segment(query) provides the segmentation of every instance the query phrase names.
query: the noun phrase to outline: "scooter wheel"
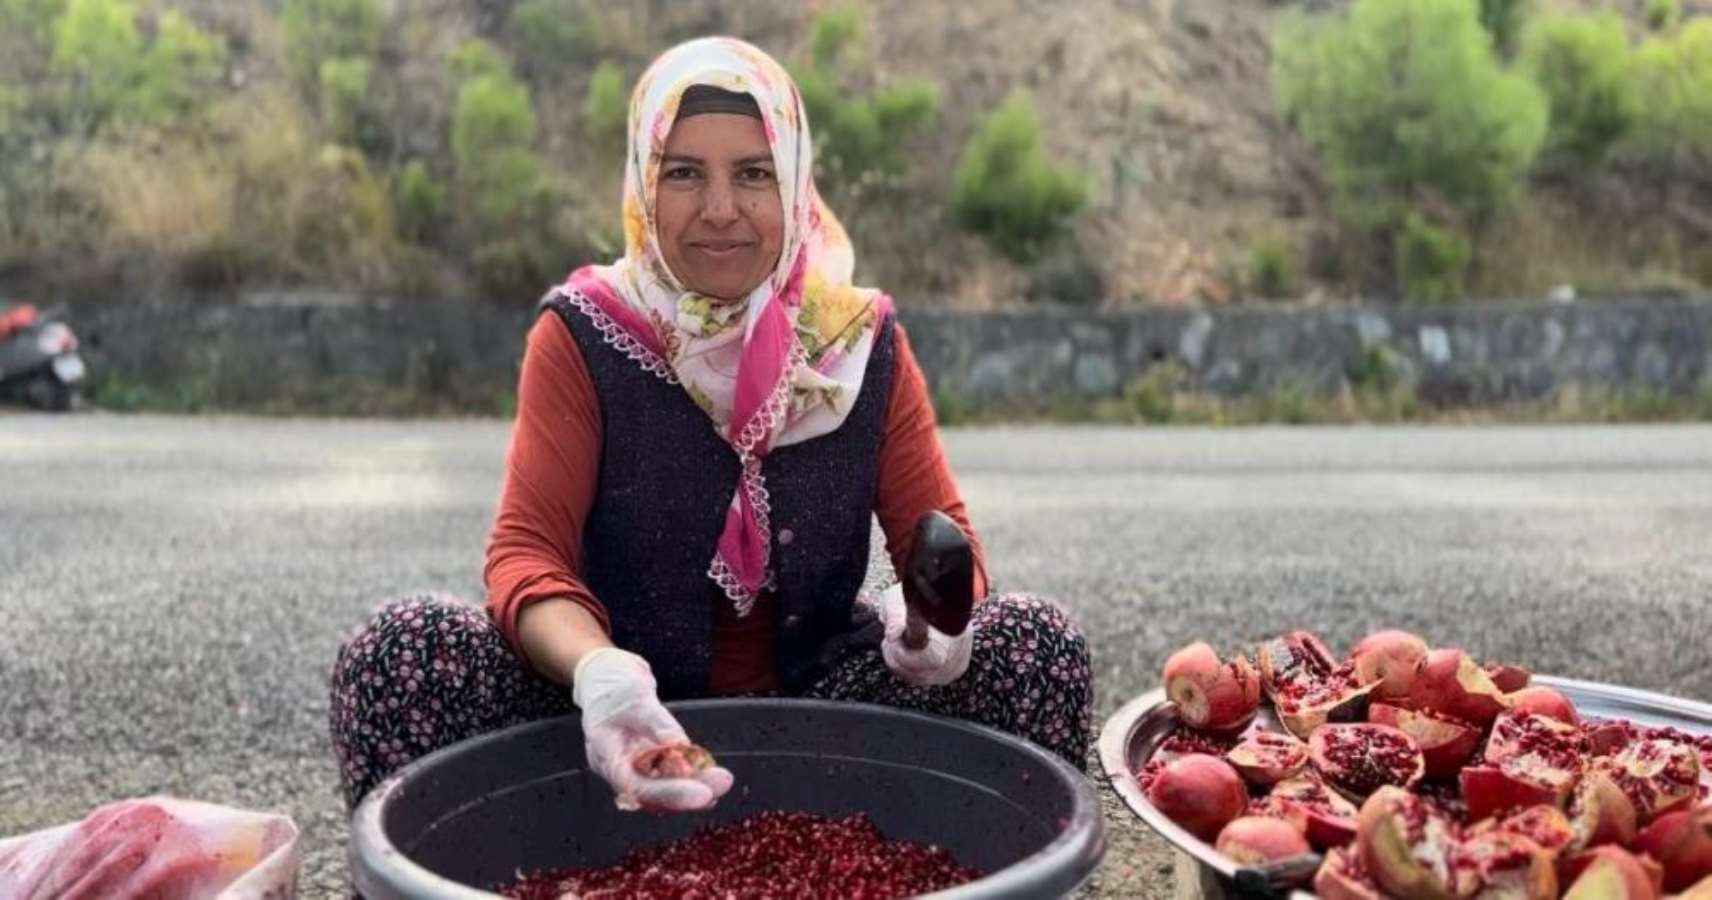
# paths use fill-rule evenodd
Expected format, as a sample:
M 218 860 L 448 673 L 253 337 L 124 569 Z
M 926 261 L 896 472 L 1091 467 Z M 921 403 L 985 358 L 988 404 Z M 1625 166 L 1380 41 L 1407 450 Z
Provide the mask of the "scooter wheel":
M 43 374 L 32 380 L 26 387 L 26 396 L 30 404 L 44 411 L 61 412 L 71 411 L 79 402 L 79 390 L 74 386 L 65 384 L 51 374 Z

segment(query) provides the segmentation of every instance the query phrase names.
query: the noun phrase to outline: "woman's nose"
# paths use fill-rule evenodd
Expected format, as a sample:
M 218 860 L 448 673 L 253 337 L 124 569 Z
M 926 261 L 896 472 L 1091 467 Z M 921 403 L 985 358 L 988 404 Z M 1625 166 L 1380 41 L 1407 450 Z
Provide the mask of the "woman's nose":
M 709 184 L 703 195 L 701 218 L 710 225 L 717 227 L 724 227 L 733 223 L 738 218 L 738 211 L 734 196 L 730 185 L 715 182 Z

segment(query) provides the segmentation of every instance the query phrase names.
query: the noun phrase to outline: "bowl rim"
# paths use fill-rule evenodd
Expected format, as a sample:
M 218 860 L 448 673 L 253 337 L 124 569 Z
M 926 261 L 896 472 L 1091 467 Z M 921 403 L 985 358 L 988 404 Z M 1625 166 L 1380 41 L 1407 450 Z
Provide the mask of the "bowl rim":
M 1093 777 L 1078 770 L 1053 753 L 1025 739 L 978 723 L 872 703 L 794 698 L 709 698 L 665 703 L 672 712 L 694 712 L 738 706 L 779 710 L 783 713 L 817 710 L 878 714 L 983 737 L 1047 766 L 1071 792 L 1071 813 L 1057 837 L 1031 855 L 975 881 L 925 896 L 941 900 L 959 900 L 981 896 L 1036 897 L 1050 889 L 1060 895 L 1069 893 L 1090 877 L 1105 855 L 1106 824 Z M 353 887 L 369 897 L 409 896 L 442 900 L 490 900 L 501 895 L 462 884 L 429 871 L 395 848 L 385 834 L 382 815 L 388 800 L 413 778 L 448 757 L 494 743 L 511 740 L 580 716 L 573 714 L 522 723 L 448 745 L 402 766 L 370 790 L 350 817 L 347 853 Z M 1066 870 L 1078 874 L 1075 882 L 1057 886 Z M 409 895 L 401 893 L 400 883 L 417 885 Z

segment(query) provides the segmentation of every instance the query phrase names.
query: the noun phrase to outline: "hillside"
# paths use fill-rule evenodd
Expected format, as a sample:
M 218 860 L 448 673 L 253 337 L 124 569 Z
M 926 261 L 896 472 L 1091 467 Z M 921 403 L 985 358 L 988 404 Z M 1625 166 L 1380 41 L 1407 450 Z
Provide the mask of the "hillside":
M 509 302 L 572 265 L 608 255 L 616 243 L 617 158 L 612 125 L 590 106 L 590 82 L 600 62 L 616 67 L 624 90 L 656 52 L 690 36 L 724 32 L 748 38 L 796 67 L 807 62 L 817 4 L 648 0 L 620 5 L 564 0 L 152 0 L 133 10 L 143 45 L 161 41 L 166 13 L 176 10 L 225 48 L 178 108 L 147 116 L 91 112 L 88 73 L 63 64 L 58 22 L 69 7 L 125 4 L 119 0 L 5 0 L 0 16 L 35 16 L 35 29 L 5 29 L 0 48 L 0 287 L 40 293 L 168 296 L 284 289 L 470 297 Z M 836 66 L 839 89 L 858 99 L 879 88 L 921 78 L 938 89 L 937 117 L 917 132 L 884 142 L 901 157 L 895 174 L 829 192 L 856 238 L 860 275 L 913 302 L 982 307 L 1039 299 L 1115 304 L 1231 302 L 1274 292 L 1312 301 L 1396 294 L 1388 250 L 1339 223 L 1323 160 L 1278 113 L 1269 42 L 1277 19 L 1304 9 L 1335 15 L 1344 3 L 1249 0 L 1084 0 L 1059 6 L 1024 0 L 952 3 L 867 0 L 854 4 L 862 29 Z M 1590 170 L 1534 173 L 1524 194 L 1476 230 L 1465 292 L 1475 296 L 1538 295 L 1563 282 L 1586 292 L 1692 291 L 1712 280 L 1712 178 L 1682 179 L 1620 159 Z M 948 198 L 960 154 L 987 114 L 1019 87 L 1033 99 L 1048 159 L 1079 174 L 1087 193 L 1067 233 L 1019 261 L 956 225 Z M 497 51 L 501 81 L 527 90 L 525 109 L 500 112 L 488 155 L 533 150 L 528 187 L 482 175 L 453 141 L 471 71 L 450 62 L 476 37 Z M 293 29 L 292 14 L 348 15 L 366 7 L 373 21 Z M 1615 3 L 1642 41 L 1643 1 Z M 1613 6 L 1568 0 L 1537 0 L 1537 11 Z M 1712 0 L 1688 0 L 1683 18 L 1712 12 Z M 328 72 L 325 60 L 359 64 Z

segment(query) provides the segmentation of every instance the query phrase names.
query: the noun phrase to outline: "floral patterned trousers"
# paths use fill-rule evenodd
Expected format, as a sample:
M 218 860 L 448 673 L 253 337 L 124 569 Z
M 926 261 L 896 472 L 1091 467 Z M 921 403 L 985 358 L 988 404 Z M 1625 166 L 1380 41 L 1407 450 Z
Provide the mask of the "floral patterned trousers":
M 440 596 L 417 596 L 386 604 L 363 629 L 341 646 L 331 678 L 330 730 L 346 803 L 352 807 L 385 776 L 407 762 L 452 743 L 520 723 L 575 712 L 570 690 L 536 675 L 511 649 L 483 608 Z M 926 688 L 907 685 L 888 671 L 877 648 L 857 648 L 843 656 L 831 673 L 802 694 L 811 698 L 868 702 L 972 721 L 1024 737 L 1062 756 L 1078 769 L 1084 768 L 1092 711 L 1091 667 L 1086 641 L 1063 611 L 1050 601 L 1028 594 L 994 595 L 975 608 L 971 660 L 966 675 L 951 685 Z

